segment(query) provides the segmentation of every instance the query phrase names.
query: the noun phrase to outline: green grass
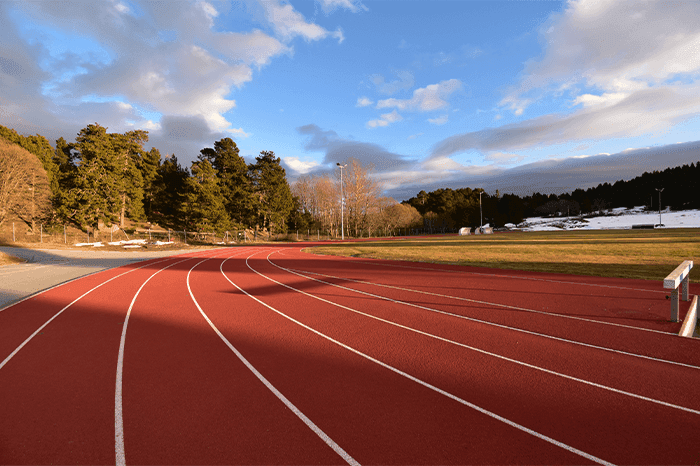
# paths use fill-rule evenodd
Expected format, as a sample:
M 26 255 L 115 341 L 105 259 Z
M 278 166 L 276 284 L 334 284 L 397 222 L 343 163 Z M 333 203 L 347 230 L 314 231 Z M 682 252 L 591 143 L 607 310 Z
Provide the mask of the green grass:
M 310 253 L 423 262 L 444 263 L 495 268 L 612 277 L 662 280 L 684 260 L 693 260 L 697 267 L 691 271 L 690 280 L 695 283 L 700 282 L 700 229 L 668 229 L 664 230 L 598 230 L 582 232 L 514 232 L 480 236 L 455 236 L 336 244 L 308 249 Z

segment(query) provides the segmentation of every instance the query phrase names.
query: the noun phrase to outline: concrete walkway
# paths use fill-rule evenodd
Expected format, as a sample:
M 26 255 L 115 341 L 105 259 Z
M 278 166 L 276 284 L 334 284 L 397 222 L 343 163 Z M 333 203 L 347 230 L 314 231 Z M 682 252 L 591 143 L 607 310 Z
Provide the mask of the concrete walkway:
M 32 294 L 78 277 L 135 262 L 187 252 L 187 250 L 145 251 L 107 251 L 91 249 L 34 249 L 10 247 L 0 247 L 1 252 L 24 259 L 25 263 L 12 265 L 0 266 L 0 309 L 1 309 Z

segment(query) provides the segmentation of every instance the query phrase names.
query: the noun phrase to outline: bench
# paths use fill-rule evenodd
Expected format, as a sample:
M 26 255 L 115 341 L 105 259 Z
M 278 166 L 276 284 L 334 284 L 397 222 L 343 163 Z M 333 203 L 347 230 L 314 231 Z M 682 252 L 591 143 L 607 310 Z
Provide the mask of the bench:
M 664 279 L 663 285 L 665 289 L 671 289 L 671 321 L 675 322 L 679 322 L 679 285 L 682 289 L 682 296 L 684 301 L 689 301 L 689 273 L 693 266 L 693 261 L 687 260 L 680 265 Z

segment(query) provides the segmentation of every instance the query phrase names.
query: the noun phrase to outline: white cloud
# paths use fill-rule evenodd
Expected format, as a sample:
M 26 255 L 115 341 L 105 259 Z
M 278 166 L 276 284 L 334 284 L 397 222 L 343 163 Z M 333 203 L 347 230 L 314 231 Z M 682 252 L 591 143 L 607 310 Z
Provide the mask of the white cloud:
M 0 73 L 0 113 L 8 116 L 3 122 L 17 128 L 30 128 L 29 133 L 39 132 L 38 127 L 31 129 L 31 123 L 42 127 L 55 126 L 56 113 L 61 115 L 61 127 L 67 124 L 70 130 L 62 134 L 57 130 L 46 131 L 48 135 L 72 135 L 88 121 L 97 121 L 115 131 L 136 125 L 156 131 L 162 126 L 155 116 L 201 117 L 213 135 L 219 130 L 246 138 L 244 130 L 234 128 L 224 115 L 237 105 L 230 93 L 253 79 L 254 68 L 260 69 L 277 56 L 291 53 L 291 48 L 286 42 L 299 35 L 308 40 L 317 40 L 325 37 L 343 40 L 342 30 L 328 31 L 306 20 L 289 5 L 274 1 L 263 2 L 272 13 L 270 23 L 279 36 L 273 37 L 257 29 L 246 32 L 227 32 L 225 22 L 218 23 L 226 12 L 221 3 L 207 1 L 138 3 L 138 14 L 134 14 L 131 2 L 118 1 L 96 2 L 89 10 L 80 2 L 32 2 L 16 3 L 0 2 L 0 24 L 12 24 L 16 17 L 10 11 L 20 11 L 27 23 L 44 25 L 54 31 L 49 35 L 37 35 L 33 45 L 25 44 L 14 27 L 0 28 L 0 53 L 2 69 L 17 70 L 13 73 Z M 90 41 L 104 56 L 98 63 L 93 55 L 65 52 L 60 55 L 51 52 L 48 42 L 62 40 L 76 34 Z M 139 109 L 148 109 L 148 117 L 144 118 Z M 8 104 L 17 100 L 23 102 L 21 106 Z M 97 97 L 86 102 L 84 95 Z M 106 112 L 111 108 L 121 112 Z
M 387 127 L 390 123 L 394 123 L 403 120 L 403 117 L 395 110 L 390 113 L 380 115 L 380 119 L 370 120 L 366 125 L 371 128 L 382 127 Z
M 700 31 L 696 28 L 700 18 L 700 2 L 663 2 L 659 1 L 631 2 L 580 0 L 570 2 L 561 14 L 554 15 L 540 33 L 546 48 L 542 59 L 527 62 L 521 82 L 500 102 L 502 106 L 509 108 L 518 116 L 533 102 L 547 95 L 565 92 L 576 92 L 581 86 L 599 91 L 573 95 L 574 104 L 593 105 L 612 105 L 633 94 L 652 87 L 666 87 L 670 79 L 683 75 L 694 82 L 700 69 Z
M 374 104 L 374 102 L 368 98 L 364 96 L 357 99 L 356 107 L 364 107 L 369 106 Z
M 227 130 L 227 132 L 228 132 L 235 136 L 242 138 L 246 138 L 250 136 L 250 134 L 245 132 L 244 132 L 242 128 L 234 129 L 236 128 L 232 128 Z
M 432 124 L 437 125 L 443 125 L 447 123 L 448 121 L 448 113 L 433 119 L 428 119 L 427 121 Z
M 377 109 L 394 107 L 400 110 L 432 111 L 448 106 L 448 102 L 445 99 L 449 98 L 452 93 L 462 89 L 462 82 L 456 79 L 451 79 L 435 84 L 429 85 L 424 88 L 420 88 L 415 90 L 411 99 L 397 99 L 393 98 L 381 100 L 377 103 Z
M 485 156 L 484 160 L 493 162 L 500 165 L 511 165 L 523 161 L 527 157 L 517 154 L 508 153 L 500 152 L 492 152 Z
M 264 0 L 261 3 L 266 13 L 267 18 L 279 36 L 285 41 L 291 41 L 294 37 L 299 36 L 303 37 L 306 41 L 315 41 L 323 39 L 329 36 L 336 38 L 340 42 L 344 41 L 343 31 L 339 29 L 334 32 L 330 32 L 317 24 L 307 22 L 303 15 L 298 12 L 289 4 L 281 4 L 279 0 Z
M 700 85 L 693 86 L 661 87 L 637 92 L 611 106 L 594 106 L 566 115 L 551 114 L 513 124 L 455 135 L 441 141 L 434 146 L 431 157 L 439 157 L 474 149 L 480 151 L 508 151 L 568 142 L 639 136 L 667 129 L 683 119 L 700 114 Z
M 295 157 L 283 157 L 282 159 L 287 166 L 294 171 L 299 174 L 305 174 L 310 172 L 321 165 L 317 162 L 311 161 L 302 161 Z
M 359 1 L 355 0 L 318 0 L 323 10 L 326 14 L 330 13 L 337 8 L 343 8 L 355 13 L 361 11 L 368 11 L 368 8 Z

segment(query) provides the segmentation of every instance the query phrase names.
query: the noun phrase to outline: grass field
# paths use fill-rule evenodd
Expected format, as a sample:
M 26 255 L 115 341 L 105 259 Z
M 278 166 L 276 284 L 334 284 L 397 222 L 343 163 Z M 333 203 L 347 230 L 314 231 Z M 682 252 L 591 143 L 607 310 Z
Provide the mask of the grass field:
M 684 260 L 693 260 L 696 266 L 691 272 L 690 281 L 700 283 L 700 229 L 666 229 L 661 230 L 601 230 L 566 232 L 511 232 L 480 236 L 454 236 L 423 238 L 410 238 L 386 241 L 345 243 L 313 248 L 307 251 L 317 254 L 323 254 L 465 265 L 484 267 L 611 277 L 662 280 Z

